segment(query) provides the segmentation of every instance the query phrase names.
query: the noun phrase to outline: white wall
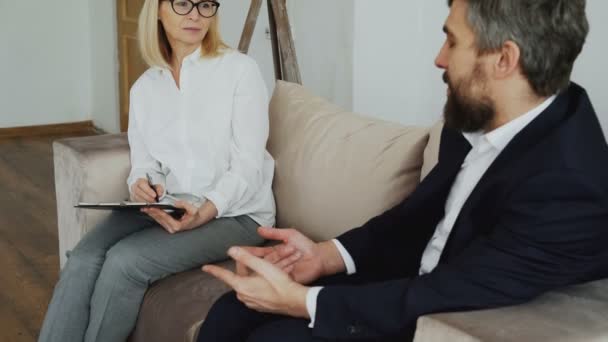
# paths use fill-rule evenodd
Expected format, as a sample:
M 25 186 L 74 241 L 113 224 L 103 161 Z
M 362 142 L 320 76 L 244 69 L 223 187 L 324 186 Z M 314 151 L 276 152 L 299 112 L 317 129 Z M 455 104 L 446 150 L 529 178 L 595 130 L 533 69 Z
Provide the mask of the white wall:
M 316 93 L 329 99 L 346 108 L 368 115 L 406 124 L 429 125 L 440 117 L 445 99 L 445 86 L 441 80 L 441 73 L 432 63 L 443 41 L 442 24 L 449 10 L 443 1 L 413 0 L 382 0 L 383 10 L 378 10 L 378 2 L 366 0 L 289 0 L 288 3 L 304 85 Z M 97 126 L 109 132 L 119 131 L 115 0 L 91 1 L 58 0 L 41 13 L 34 2 L 1 0 L 0 7 L 0 127 L 7 127 L 93 120 Z M 608 2 L 601 0 L 588 0 L 588 8 L 591 30 L 587 44 L 576 65 L 573 79 L 587 87 L 604 128 L 608 133 L 608 96 L 604 96 L 603 85 L 608 78 L 604 62 L 608 56 L 608 48 L 603 38 L 608 32 L 608 22 L 601 15 L 608 12 Z M 266 8 L 264 3 L 249 52 L 259 63 L 270 91 L 274 83 L 271 48 L 264 31 L 268 24 Z M 229 45 L 237 46 L 248 9 L 248 1 L 222 1 L 222 33 Z
M 308 0 L 304 1 L 288 0 L 288 9 L 294 35 L 297 56 L 304 85 L 316 94 L 323 96 L 348 109 L 352 109 L 353 41 L 353 18 L 354 4 L 352 0 Z M 252 41 L 249 54 L 256 59 L 261 68 L 270 91 L 274 88 L 274 73 L 270 40 L 266 37 L 265 30 L 268 26 L 268 16 L 266 3 L 264 2 Z M 223 1 L 221 9 L 222 32 L 228 44 L 236 48 L 238 44 L 248 10 L 249 2 L 235 1 Z
M 120 131 L 119 107 L 118 72 L 117 31 L 116 0 L 90 0 L 90 30 L 91 52 L 91 79 L 90 116 L 96 126 L 107 132 L 115 133 Z
M 0 101 L 3 105 L 0 109 L 0 127 L 69 122 L 92 119 L 97 126 L 110 133 L 119 132 L 119 108 L 116 15 L 115 0 L 68 1 L 59 0 L 45 14 L 41 13 L 33 3 L 18 1 L 8 2 L 0 1 L 0 42 L 12 49 L 2 49 L 0 57 Z M 309 0 L 305 2 L 288 1 L 288 7 L 292 20 L 303 83 L 314 92 L 348 108 L 352 108 L 352 63 L 353 5 L 351 0 L 337 0 L 330 2 L 323 0 Z M 252 42 L 250 52 L 262 69 L 269 91 L 274 88 L 274 73 L 270 41 L 265 34 L 268 23 L 267 7 L 264 3 Z M 222 32 L 228 44 L 236 48 L 238 44 L 250 3 L 239 1 L 223 1 L 221 11 Z M 22 56 L 32 56 L 48 54 L 43 63 L 31 63 Z M 36 101 L 29 100 L 30 92 L 36 94 Z M 23 22 L 37 23 L 33 26 L 22 26 Z M 39 45 L 32 42 L 39 40 L 43 43 Z M 20 84 L 16 87 L 9 79 Z
M 354 2 L 350 0 L 308 0 L 304 1 L 288 0 L 291 19 L 294 30 L 295 43 L 299 61 L 303 84 L 314 92 L 351 111 L 353 102 L 353 72 L 354 12 Z
M 9 127 L 82 121 L 90 118 L 90 102 L 91 54 L 89 30 L 89 14 L 88 1 L 57 0 L 42 9 L 39 1 L 11 1 L 1 0 L 0 8 L 0 127 Z
M 445 1 L 412 0 L 408 1 L 396 0 L 382 0 L 382 10 L 378 10 L 378 2 L 365 0 L 355 0 L 354 79 L 353 88 L 354 110 L 361 113 L 405 124 L 430 125 L 441 116 L 445 98 L 445 86 L 441 80 L 441 72 L 434 65 L 434 59 L 440 48 L 444 38 L 441 29 L 449 10 Z M 573 79 L 587 88 L 604 128 L 608 133 L 608 98 L 605 94 L 605 86 L 608 74 L 605 62 L 608 58 L 608 47 L 605 37 L 608 32 L 608 22 L 604 16 L 608 11 L 608 2 L 604 0 L 588 0 L 588 14 L 592 29 L 584 50 L 576 64 Z
M 608 59 L 608 47 L 606 36 L 608 33 L 608 22 L 606 19 L 606 13 L 608 13 L 608 1 L 602 0 L 587 0 L 587 12 L 591 28 L 586 44 L 583 51 L 575 64 L 575 68 L 573 74 L 573 80 L 586 88 L 603 127 L 605 134 L 608 135 L 608 95 L 606 91 L 606 87 L 608 80 L 608 70 L 605 63 Z
M 377 1 L 355 0 L 354 67 L 354 81 L 353 86 L 354 110 L 363 114 L 405 124 L 420 125 L 430 125 L 440 117 L 445 97 L 445 87 L 441 79 L 441 73 L 434 65 L 434 59 L 443 41 L 442 24 L 449 11 L 444 1 L 412 0 L 408 1 L 396 0 L 385 0 L 381 2 L 381 11 Z

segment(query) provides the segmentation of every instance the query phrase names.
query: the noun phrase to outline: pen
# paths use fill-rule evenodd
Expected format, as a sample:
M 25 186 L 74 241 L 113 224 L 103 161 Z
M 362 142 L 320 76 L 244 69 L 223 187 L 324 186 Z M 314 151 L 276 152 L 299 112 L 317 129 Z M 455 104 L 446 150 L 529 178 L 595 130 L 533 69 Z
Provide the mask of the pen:
M 153 185 L 151 176 L 147 173 L 146 172 L 147 182 L 148 180 L 148 185 L 154 190 L 155 194 L 155 202 L 157 202 L 159 201 L 158 194 L 156 191 L 156 190 Z

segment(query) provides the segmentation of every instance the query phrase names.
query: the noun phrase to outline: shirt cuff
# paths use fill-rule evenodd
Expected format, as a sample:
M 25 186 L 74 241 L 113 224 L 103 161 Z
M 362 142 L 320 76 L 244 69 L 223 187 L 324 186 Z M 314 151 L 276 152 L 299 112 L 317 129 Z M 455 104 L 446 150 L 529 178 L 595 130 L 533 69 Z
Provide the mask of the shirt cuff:
M 227 204 L 228 204 L 223 195 L 216 191 L 213 191 L 209 193 L 201 197 L 203 197 L 210 201 L 214 204 L 216 208 L 218 213 L 217 214 L 216 219 L 222 217 L 226 214 L 227 208 Z
M 166 192 L 166 179 L 165 175 L 155 170 L 149 169 L 136 169 L 132 170 L 128 178 L 127 183 L 129 192 L 131 192 L 131 188 L 133 184 L 137 182 L 137 180 L 142 179 L 146 179 L 148 174 L 151 177 L 153 185 L 161 185 Z
M 310 317 L 310 323 L 308 327 L 310 328 L 314 328 L 315 319 L 317 303 L 317 299 L 320 292 L 323 288 L 324 287 L 311 287 L 308 291 L 306 297 L 306 307 Z
M 344 262 L 346 267 L 347 275 L 351 275 L 356 273 L 356 266 L 354 260 L 339 240 L 335 239 L 332 239 L 332 241 L 336 246 Z

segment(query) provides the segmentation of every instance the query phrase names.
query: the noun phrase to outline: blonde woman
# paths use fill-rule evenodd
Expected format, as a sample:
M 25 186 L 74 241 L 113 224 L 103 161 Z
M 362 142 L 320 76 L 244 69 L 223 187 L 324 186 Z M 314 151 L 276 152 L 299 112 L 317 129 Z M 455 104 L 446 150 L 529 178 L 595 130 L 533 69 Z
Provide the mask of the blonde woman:
M 233 245 L 259 244 L 263 241 L 256 232 L 257 226 L 274 226 L 275 206 L 271 186 L 275 163 L 265 148 L 268 135 L 267 92 L 257 64 L 248 57 L 228 48 L 219 37 L 217 12 L 221 4 L 214 1 L 168 0 L 146 0 L 139 19 L 139 37 L 142 56 L 150 67 L 131 88 L 128 138 L 131 150 L 131 171 L 127 182 L 133 201 L 153 202 L 158 198 L 163 201 L 173 201 L 187 213 L 178 220 L 158 209 L 137 213 L 113 213 L 108 219 L 86 235 L 71 252 L 57 285 L 40 334 L 40 341 L 125 341 L 135 325 L 140 305 L 149 284 L 172 274 L 225 258 L 227 249 Z

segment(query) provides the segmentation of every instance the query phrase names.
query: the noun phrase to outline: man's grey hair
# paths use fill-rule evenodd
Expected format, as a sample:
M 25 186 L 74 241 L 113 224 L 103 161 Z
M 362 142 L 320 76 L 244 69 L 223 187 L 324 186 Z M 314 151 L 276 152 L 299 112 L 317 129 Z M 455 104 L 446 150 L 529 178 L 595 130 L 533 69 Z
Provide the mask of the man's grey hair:
M 520 65 L 532 88 L 538 96 L 549 96 L 566 88 L 569 84 L 574 62 L 582 50 L 589 30 L 589 24 L 585 13 L 586 0 L 465 0 L 468 4 L 468 20 L 476 36 L 476 46 L 480 54 L 498 51 L 506 41 L 512 41 L 517 44 L 521 51 Z M 452 5 L 453 0 L 448 0 L 448 6 Z

